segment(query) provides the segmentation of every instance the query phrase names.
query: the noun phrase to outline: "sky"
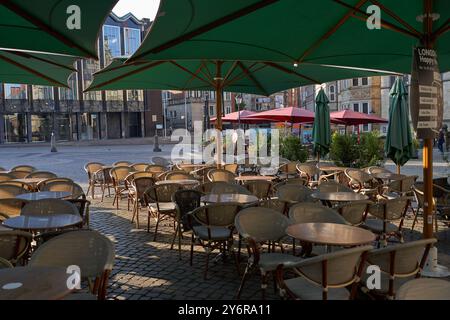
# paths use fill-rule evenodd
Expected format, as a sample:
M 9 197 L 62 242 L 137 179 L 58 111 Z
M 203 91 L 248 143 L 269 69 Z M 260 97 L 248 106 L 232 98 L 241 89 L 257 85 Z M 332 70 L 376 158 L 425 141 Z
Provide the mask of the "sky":
M 159 5 L 160 0 L 120 0 L 117 4 L 113 10 L 113 12 L 119 16 L 122 16 L 130 12 L 134 14 L 138 19 L 149 18 L 153 20 L 156 15 Z

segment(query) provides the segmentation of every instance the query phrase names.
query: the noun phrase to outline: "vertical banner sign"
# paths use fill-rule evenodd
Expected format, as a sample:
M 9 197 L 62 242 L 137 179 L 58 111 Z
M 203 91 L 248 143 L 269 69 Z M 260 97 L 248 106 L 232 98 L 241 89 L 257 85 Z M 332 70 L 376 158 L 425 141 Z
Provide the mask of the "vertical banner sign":
M 443 95 L 442 80 L 438 65 L 436 51 L 422 47 L 418 47 L 414 49 L 412 72 L 411 75 L 410 109 L 414 128 L 417 133 L 417 137 L 422 139 L 429 138 L 435 138 L 442 124 L 443 112 Z

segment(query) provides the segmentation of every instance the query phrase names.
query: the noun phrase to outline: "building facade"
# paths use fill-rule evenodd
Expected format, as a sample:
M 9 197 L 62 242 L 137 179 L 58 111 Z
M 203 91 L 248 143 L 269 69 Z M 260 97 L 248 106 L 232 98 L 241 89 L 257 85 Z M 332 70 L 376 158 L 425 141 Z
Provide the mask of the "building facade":
M 78 71 L 69 78 L 69 89 L 52 87 L 4 83 L 0 85 L 0 143 L 28 143 L 49 141 L 53 132 L 58 141 L 70 141 L 112 139 L 153 136 L 158 125 L 163 123 L 161 91 L 151 91 L 135 90 L 83 92 L 93 80 L 93 73 L 108 65 L 114 57 L 125 56 L 133 54 L 139 46 L 151 23 L 147 19 L 139 20 L 131 14 L 119 17 L 112 13 L 107 19 L 100 33 L 98 47 L 100 60 L 78 60 L 75 66 Z

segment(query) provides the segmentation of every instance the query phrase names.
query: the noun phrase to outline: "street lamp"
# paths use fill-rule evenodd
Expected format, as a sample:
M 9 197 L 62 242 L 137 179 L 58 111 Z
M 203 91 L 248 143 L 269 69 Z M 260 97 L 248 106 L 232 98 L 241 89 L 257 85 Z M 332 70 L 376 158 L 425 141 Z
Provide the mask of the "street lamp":
M 205 101 L 204 108 L 204 130 L 210 129 L 209 128 L 210 125 L 209 120 L 209 93 L 207 90 L 205 93 L 205 98 L 204 103 Z
M 238 111 L 238 124 L 239 130 L 241 127 L 241 120 L 240 122 L 241 116 L 241 110 L 240 110 L 243 100 L 242 94 L 238 94 L 235 98 L 236 103 Z

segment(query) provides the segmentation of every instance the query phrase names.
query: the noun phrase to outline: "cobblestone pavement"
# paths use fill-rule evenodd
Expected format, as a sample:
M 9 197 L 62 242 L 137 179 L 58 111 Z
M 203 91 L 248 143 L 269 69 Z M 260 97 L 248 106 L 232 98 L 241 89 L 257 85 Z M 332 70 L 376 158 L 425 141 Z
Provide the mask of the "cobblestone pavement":
M 117 256 L 108 291 L 110 299 L 174 299 L 178 300 L 201 299 L 234 299 L 240 282 L 240 277 L 237 273 L 234 261 L 231 257 L 224 262 L 220 259 L 215 263 L 211 263 L 207 280 L 202 279 L 205 265 L 205 251 L 200 247 L 195 247 L 194 262 L 192 268 L 189 264 L 190 237 L 187 233 L 182 243 L 182 257 L 179 261 L 177 249 L 169 250 L 174 232 L 173 226 L 163 225 L 158 233 L 157 242 L 153 241 L 154 220 L 149 234 L 146 230 L 146 215 L 143 209 L 140 216 L 141 224 L 140 229 L 135 229 L 135 225 L 131 223 L 131 215 L 126 209 L 126 201 L 121 201 L 121 210 L 116 210 L 112 205 L 112 198 L 107 197 L 103 203 L 96 199 L 92 202 L 91 219 L 91 227 L 103 233 L 115 242 Z M 450 245 L 448 228 L 443 222 L 439 222 L 439 263 L 450 267 Z M 261 299 L 259 273 L 254 273 L 247 283 L 242 295 L 242 299 Z M 405 223 L 405 236 L 407 240 L 420 239 L 422 225 L 420 220 L 414 232 L 410 231 L 413 216 L 409 216 Z M 274 294 L 272 282 L 269 278 L 268 299 L 279 299 L 278 295 Z M 244 271 L 246 258 L 244 255 L 240 267 Z

